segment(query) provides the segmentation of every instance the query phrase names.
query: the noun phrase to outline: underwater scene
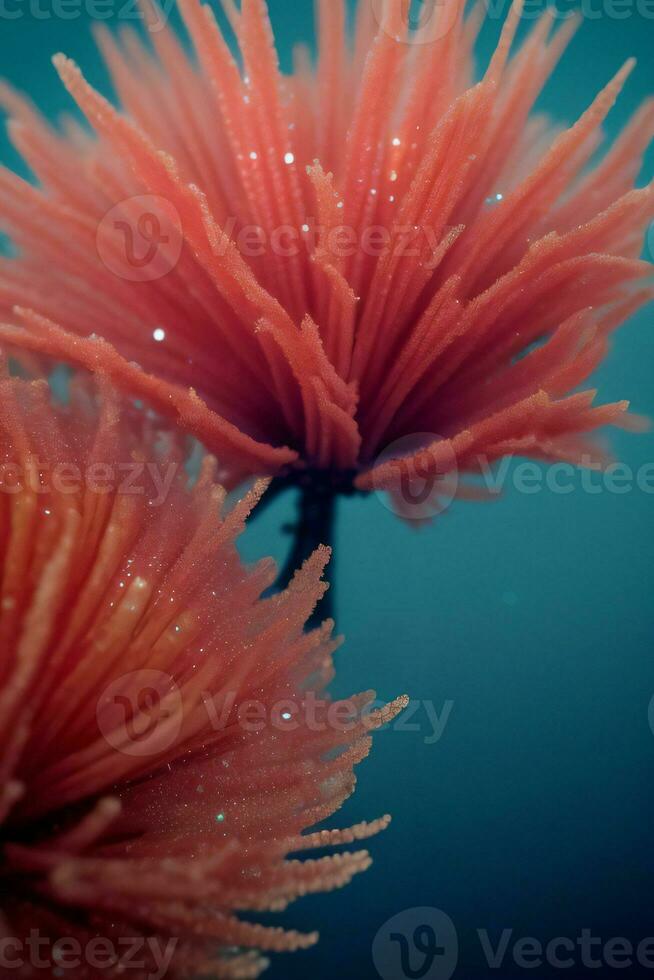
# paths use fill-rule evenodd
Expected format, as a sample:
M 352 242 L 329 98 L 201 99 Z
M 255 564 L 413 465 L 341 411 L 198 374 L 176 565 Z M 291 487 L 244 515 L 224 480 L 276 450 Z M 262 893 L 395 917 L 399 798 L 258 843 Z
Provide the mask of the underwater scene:
M 0 0 L 0 976 L 196 980 L 464 980 L 654 975 L 654 614 L 654 281 L 654 1 L 642 0 L 158 0 Z

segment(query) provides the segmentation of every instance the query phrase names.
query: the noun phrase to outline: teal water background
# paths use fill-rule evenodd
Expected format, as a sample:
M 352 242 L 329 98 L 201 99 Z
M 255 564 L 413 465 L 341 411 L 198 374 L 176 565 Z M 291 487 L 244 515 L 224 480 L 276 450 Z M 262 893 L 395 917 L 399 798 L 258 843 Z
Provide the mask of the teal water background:
M 423 708 L 411 719 L 421 730 L 380 732 L 371 758 L 360 768 L 359 790 L 337 821 L 344 824 L 391 811 L 395 821 L 387 833 L 371 843 L 376 865 L 343 893 L 304 900 L 283 917 L 284 923 L 322 931 L 322 943 L 313 951 L 276 959 L 269 976 L 275 980 L 377 977 L 371 954 L 373 939 L 386 920 L 405 909 L 429 905 L 445 911 L 457 926 L 460 951 L 456 978 L 560 975 L 551 965 L 529 971 L 508 960 L 494 972 L 483 961 L 476 929 L 488 929 L 494 942 L 503 928 L 545 941 L 556 936 L 575 938 L 587 927 L 605 940 L 622 935 L 636 942 L 654 934 L 654 737 L 648 723 L 648 705 L 654 693 L 652 588 L 654 496 L 637 488 L 625 493 L 521 493 L 510 485 L 502 499 L 490 505 L 455 504 L 434 526 L 418 531 L 398 521 L 377 498 L 346 501 L 340 508 L 337 538 L 337 622 L 347 639 L 338 657 L 337 691 L 344 694 L 374 686 L 385 699 L 404 692 L 440 713 L 449 702 L 452 710 L 441 739 L 429 745 L 432 729 Z M 571 123 L 630 54 L 640 62 L 606 128 L 614 135 L 654 85 L 654 5 L 585 3 L 584 24 L 539 103 L 557 119 Z M 82 3 L 68 6 L 69 20 L 53 14 L 51 0 L 31 4 L 5 0 L 0 13 L 0 74 L 25 91 L 51 116 L 71 107 L 48 60 L 59 49 L 80 61 L 90 80 L 108 90 L 89 35 L 90 18 Z M 636 411 L 654 416 L 654 339 L 651 308 L 619 333 L 597 381 L 604 399 L 629 398 Z M 313 37 L 310 0 L 272 0 L 271 9 L 285 65 L 293 41 Z M 279 528 L 291 515 L 290 499 L 272 508 L 248 530 L 244 551 L 251 558 L 271 553 L 282 560 L 286 542 Z M 635 472 L 654 461 L 654 435 L 613 435 L 616 454 Z M 495 19 L 484 30 L 480 55 L 485 60 L 500 29 Z M 615 972 L 578 966 L 562 972 L 575 977 Z M 2 136 L 0 158 L 14 167 L 19 163 Z M 110 23 L 120 22 L 121 0 L 109 1 Z M 650 156 L 642 179 L 652 176 L 654 158 Z

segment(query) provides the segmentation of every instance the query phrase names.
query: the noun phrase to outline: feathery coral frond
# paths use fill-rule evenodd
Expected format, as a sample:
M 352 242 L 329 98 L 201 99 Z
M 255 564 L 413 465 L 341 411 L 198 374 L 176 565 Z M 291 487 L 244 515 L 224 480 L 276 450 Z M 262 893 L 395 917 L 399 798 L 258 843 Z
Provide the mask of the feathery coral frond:
M 383 451 L 417 433 L 431 433 L 442 450 L 422 459 L 421 472 L 436 474 L 445 464 L 470 472 L 516 447 L 540 457 L 582 460 L 591 430 L 619 420 L 627 404 L 597 408 L 572 396 L 606 354 L 608 337 L 630 311 L 651 298 L 650 266 L 639 259 L 644 227 L 654 216 L 654 189 L 632 187 L 654 127 L 654 106 L 648 102 L 594 170 L 587 167 L 601 140 L 601 126 L 634 65 L 628 61 L 572 128 L 559 133 L 531 110 L 576 29 L 575 20 L 556 30 L 546 11 L 516 53 L 511 54 L 522 8 L 516 2 L 486 73 L 475 85 L 472 52 L 480 21 L 479 8 L 466 19 L 463 0 L 441 5 L 426 38 L 406 24 L 401 0 L 360 5 L 352 53 L 346 42 L 344 0 L 319 1 L 319 54 L 315 70 L 301 58 L 293 76 L 281 75 L 264 0 L 224 4 L 239 47 L 242 71 L 209 9 L 196 0 L 179 0 L 197 59 L 189 58 L 169 27 L 152 33 L 153 52 L 128 32 L 120 44 L 103 30 L 97 36 L 123 109 L 122 114 L 87 84 L 78 68 L 61 54 L 54 59 L 60 77 L 96 132 L 71 139 L 54 131 L 17 95 L 4 91 L 14 142 L 40 182 L 37 188 L 6 171 L 0 173 L 1 212 L 20 254 L 0 264 L 1 335 L 7 341 L 103 367 L 125 390 L 146 395 L 205 441 L 238 480 L 246 473 L 271 475 L 305 468 L 349 475 L 359 489 L 401 489 L 399 475 Z M 156 253 L 144 275 L 140 260 L 151 246 Z M 145 15 L 162 20 L 150 0 Z
M 13 937 L 37 927 L 45 938 L 154 937 L 175 942 L 173 976 L 190 976 L 207 962 L 219 977 L 256 976 L 265 964 L 259 952 L 302 949 L 317 938 L 240 920 L 238 911 L 280 910 L 299 896 L 340 887 L 371 864 L 368 852 L 360 849 L 304 862 L 287 856 L 315 847 L 356 844 L 386 828 L 389 817 L 347 829 L 304 833 L 338 809 L 354 788 L 353 767 L 369 752 L 370 733 L 402 709 L 402 698 L 382 713 L 369 709 L 371 693 L 333 704 L 324 690 L 332 675 L 331 623 L 307 634 L 302 627 L 325 588 L 320 577 L 330 554 L 322 548 L 299 570 L 287 591 L 264 601 L 259 598 L 276 574 L 270 560 L 246 570 L 234 544 L 265 483 L 228 510 L 225 491 L 214 482 L 215 461 L 207 457 L 195 482 L 185 474 L 183 445 L 153 415 L 121 399 L 106 379 L 73 378 L 68 405 L 54 404 L 46 382 L 19 380 L 4 373 L 0 380 L 0 804 L 2 908 Z

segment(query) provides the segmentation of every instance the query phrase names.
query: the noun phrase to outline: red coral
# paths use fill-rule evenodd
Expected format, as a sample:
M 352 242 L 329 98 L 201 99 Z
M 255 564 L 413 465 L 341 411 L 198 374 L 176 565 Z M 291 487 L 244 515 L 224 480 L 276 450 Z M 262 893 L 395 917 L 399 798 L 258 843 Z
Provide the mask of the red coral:
M 214 461 L 206 458 L 199 478 L 190 486 L 176 442 L 146 413 L 123 402 L 104 381 L 74 380 L 67 407 L 53 405 L 46 382 L 25 381 L 0 376 L 0 744 L 1 926 L 3 966 L 23 962 L 22 976 L 41 975 L 25 940 L 35 928 L 44 942 L 40 960 L 71 963 L 71 948 L 52 945 L 66 938 L 83 951 L 75 977 L 115 975 L 113 970 L 95 968 L 88 944 L 99 937 L 119 951 L 127 936 L 176 947 L 171 976 L 191 976 L 208 963 L 216 977 L 255 977 L 265 964 L 260 951 L 299 949 L 317 938 L 241 920 L 238 910 L 279 910 L 302 894 L 339 887 L 370 864 L 366 850 L 304 861 L 287 859 L 292 852 L 358 841 L 386 827 L 387 818 L 341 831 L 304 832 L 337 810 L 354 788 L 353 767 L 368 753 L 371 730 L 393 717 L 403 702 L 372 711 L 370 693 L 332 704 L 324 690 L 332 673 L 331 623 L 307 634 L 302 627 L 324 588 L 320 576 L 328 556 L 324 548 L 305 564 L 286 592 L 260 600 L 275 575 L 271 560 L 246 570 L 234 542 L 262 486 L 227 512 L 224 490 L 213 482 Z
M 86 83 L 76 66 L 60 55 L 55 60 L 61 78 L 97 132 L 95 140 L 80 131 L 58 135 L 21 99 L 7 92 L 13 140 L 40 181 L 38 189 L 5 171 L 0 178 L 0 202 L 21 257 L 1 263 L 0 298 L 10 319 L 17 303 L 23 326 L 3 327 L 5 339 L 102 367 L 118 385 L 143 392 L 181 420 L 235 469 L 235 473 L 274 473 L 296 465 L 355 475 L 358 488 L 397 488 L 400 477 L 392 460 L 375 466 L 384 447 L 415 433 L 436 433 L 440 441 L 418 461 L 421 471 L 470 470 L 511 452 L 580 461 L 589 431 L 622 418 L 626 403 L 593 408 L 594 391 L 571 394 L 603 360 L 610 333 L 652 294 L 642 283 L 651 268 L 639 259 L 644 227 L 654 213 L 654 189 L 633 190 L 640 159 L 651 137 L 654 106 L 648 102 L 599 164 L 583 173 L 600 140 L 600 127 L 633 66 L 627 63 L 573 127 L 560 133 L 530 110 L 575 29 L 574 21 L 552 33 L 553 14 L 545 13 L 514 57 L 508 57 L 521 11 L 516 4 L 483 80 L 473 85 L 472 53 L 482 5 L 465 21 L 462 0 L 442 5 L 432 35 L 416 34 L 402 21 L 400 0 L 360 3 L 353 53 L 345 42 L 345 8 L 341 0 L 320 0 L 320 55 L 316 71 L 301 51 L 292 77 L 281 77 L 264 0 L 224 3 L 242 54 L 242 73 L 208 10 L 196 0 L 179 0 L 196 51 L 197 67 L 169 29 L 152 31 L 153 55 L 128 31 L 121 46 L 103 31 L 98 38 L 126 115 L 121 115 Z M 146 274 L 130 257 L 137 236 L 161 247 Z M 114 345 L 86 340 L 91 332 Z

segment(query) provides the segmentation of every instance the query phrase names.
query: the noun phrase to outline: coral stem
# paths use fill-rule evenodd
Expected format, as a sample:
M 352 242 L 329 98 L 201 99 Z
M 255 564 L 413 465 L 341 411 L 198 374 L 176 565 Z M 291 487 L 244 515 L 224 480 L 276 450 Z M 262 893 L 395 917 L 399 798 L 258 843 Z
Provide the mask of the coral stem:
M 277 582 L 277 587 L 281 590 L 286 588 L 297 570 L 313 553 L 320 544 L 332 547 L 332 560 L 329 567 L 328 580 L 330 587 L 317 605 L 307 625 L 310 629 L 317 626 L 325 620 L 333 617 L 334 601 L 334 568 L 333 545 L 337 495 L 333 488 L 315 480 L 302 481 L 298 488 L 297 503 L 297 520 L 287 528 L 293 537 L 292 547 Z

